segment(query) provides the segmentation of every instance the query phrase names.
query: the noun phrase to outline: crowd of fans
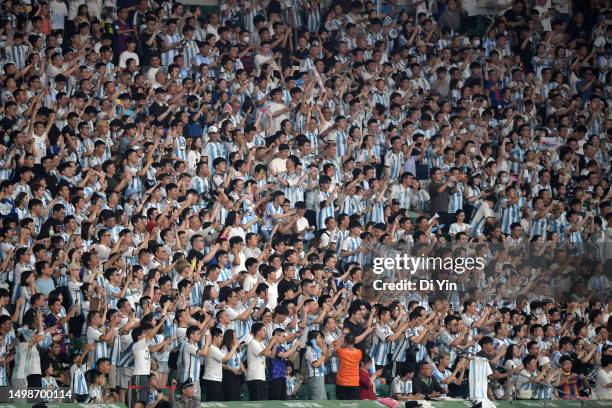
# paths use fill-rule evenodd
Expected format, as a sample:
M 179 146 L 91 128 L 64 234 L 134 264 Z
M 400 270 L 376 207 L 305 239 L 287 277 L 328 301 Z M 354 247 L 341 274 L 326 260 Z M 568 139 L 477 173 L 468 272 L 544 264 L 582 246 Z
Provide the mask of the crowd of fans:
M 249 399 L 382 399 L 384 403 L 445 397 L 467 398 L 470 360 L 479 355 L 490 361 L 489 399 L 612 399 L 612 301 L 609 278 L 612 269 L 610 68 L 612 64 L 612 12 L 609 1 L 499 0 L 485 6 L 475 0 L 356 1 L 304 0 L 221 0 L 215 10 L 156 0 L 3 0 L 0 9 L 0 387 L 70 388 L 75 402 L 125 402 L 144 407 L 168 405 L 166 387 L 176 387 L 175 405 L 188 407 L 199 401 L 237 400 L 246 391 Z M 455 290 L 375 293 L 371 284 L 373 259 L 394 252 L 455 258 L 482 257 L 486 265 L 462 274 L 440 268 L 417 270 L 413 279 L 447 279 L 457 284 Z M 394 280 L 398 271 L 386 270 L 383 279 Z

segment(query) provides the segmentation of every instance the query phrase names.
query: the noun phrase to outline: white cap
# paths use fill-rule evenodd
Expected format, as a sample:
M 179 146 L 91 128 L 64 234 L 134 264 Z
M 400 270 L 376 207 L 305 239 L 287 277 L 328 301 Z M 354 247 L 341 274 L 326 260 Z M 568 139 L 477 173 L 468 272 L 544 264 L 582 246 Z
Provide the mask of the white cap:
M 219 131 L 218 127 L 213 125 L 208 128 L 208 133 L 215 133 Z
M 551 361 L 550 361 L 549 357 L 545 356 L 542 356 L 538 357 L 538 366 L 543 366 L 547 364 L 550 364 Z

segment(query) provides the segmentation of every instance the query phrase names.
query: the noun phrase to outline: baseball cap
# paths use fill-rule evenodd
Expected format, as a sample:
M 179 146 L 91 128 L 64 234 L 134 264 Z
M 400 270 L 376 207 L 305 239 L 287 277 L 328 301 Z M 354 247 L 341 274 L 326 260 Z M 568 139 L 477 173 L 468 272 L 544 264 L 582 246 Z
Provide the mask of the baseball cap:
M 208 133 L 217 133 L 219 131 L 218 127 L 213 125 L 208 128 Z
M 194 381 L 191 379 L 187 379 L 186 381 L 181 384 L 180 388 L 181 390 L 185 390 L 185 389 L 190 387 L 194 385 Z
M 544 356 L 539 356 L 538 359 L 538 366 L 540 366 L 540 367 L 550 363 L 551 362 L 549 358 L 550 357 Z

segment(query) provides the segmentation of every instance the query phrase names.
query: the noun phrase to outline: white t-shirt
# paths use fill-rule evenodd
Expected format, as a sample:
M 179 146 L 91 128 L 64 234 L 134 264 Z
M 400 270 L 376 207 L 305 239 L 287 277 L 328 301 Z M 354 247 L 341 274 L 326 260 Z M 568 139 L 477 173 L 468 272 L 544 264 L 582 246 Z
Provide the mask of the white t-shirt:
M 134 368 L 133 375 L 150 375 L 151 370 L 149 346 L 145 337 L 133 344 L 132 350 L 134 355 Z
M 243 289 L 248 292 L 249 291 L 256 285 L 258 281 L 257 277 L 247 273 L 244 279 L 243 284 Z
M 266 357 L 260 354 L 265 348 L 263 344 L 257 340 L 253 339 L 248 345 L 247 357 L 248 367 L 246 377 L 246 381 L 259 380 L 266 381 L 266 375 L 265 371 L 266 365 Z
M 278 157 L 276 158 L 275 158 L 270 162 L 268 166 L 272 174 L 275 175 L 279 174 L 286 171 L 287 170 L 286 165 L 287 159 L 283 159 L 283 158 Z
M 46 155 L 47 145 L 46 146 L 47 135 L 43 133 L 43 134 L 39 136 L 34 134 L 33 135 L 34 146 L 35 156 L 35 162 L 37 163 L 41 163 L 42 158 Z
M 284 120 L 290 118 L 287 112 L 284 113 L 272 118 L 273 125 L 272 126 L 272 132 L 276 132 L 280 130 L 281 124 Z M 281 103 L 271 102 L 268 109 L 273 114 L 282 110 L 287 107 Z
M 264 282 L 268 285 L 268 301 L 267 303 L 269 308 L 272 310 L 277 306 L 278 298 L 278 283 L 270 283 L 268 281 Z
M 57 1 L 55 0 L 50 3 L 51 25 L 53 30 L 60 29 L 64 30 L 65 23 L 64 18 L 68 16 L 68 11 L 66 5 L 63 1 Z
M 205 380 L 215 381 L 222 382 L 222 360 L 225 354 L 218 348 L 214 345 L 210 345 L 205 361 L 205 370 L 203 378 Z
M 254 62 L 257 72 L 259 72 L 261 65 L 262 65 L 269 62 L 273 57 L 272 55 L 266 56 L 261 54 L 257 54 L 254 58 Z
M 139 66 L 139 58 L 137 54 L 126 50 L 126 51 L 122 52 L 119 59 L 119 67 L 122 68 L 126 68 L 126 64 L 128 59 L 132 58 L 136 61 L 136 65 Z
M 604 399 L 608 400 L 612 399 L 612 388 L 606 388 L 612 381 L 612 372 L 608 372 L 601 368 L 600 368 L 596 376 L 596 382 L 595 391 L 597 395 L 600 400 Z
M 76 16 L 78 12 L 78 9 L 80 5 L 85 4 L 85 0 L 71 0 L 69 3 L 68 20 L 73 20 Z

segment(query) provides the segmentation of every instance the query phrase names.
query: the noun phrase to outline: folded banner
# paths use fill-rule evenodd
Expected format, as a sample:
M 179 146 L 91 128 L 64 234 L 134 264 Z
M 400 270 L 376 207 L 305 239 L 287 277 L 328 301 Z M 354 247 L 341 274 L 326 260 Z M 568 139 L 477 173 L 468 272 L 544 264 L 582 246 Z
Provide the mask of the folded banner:
M 487 359 L 480 357 L 475 357 L 471 359 L 470 365 L 469 380 L 470 399 L 475 402 L 482 402 L 483 408 L 494 407 L 496 406 L 489 399 L 487 394 L 488 386 L 488 378 L 493 372 Z

